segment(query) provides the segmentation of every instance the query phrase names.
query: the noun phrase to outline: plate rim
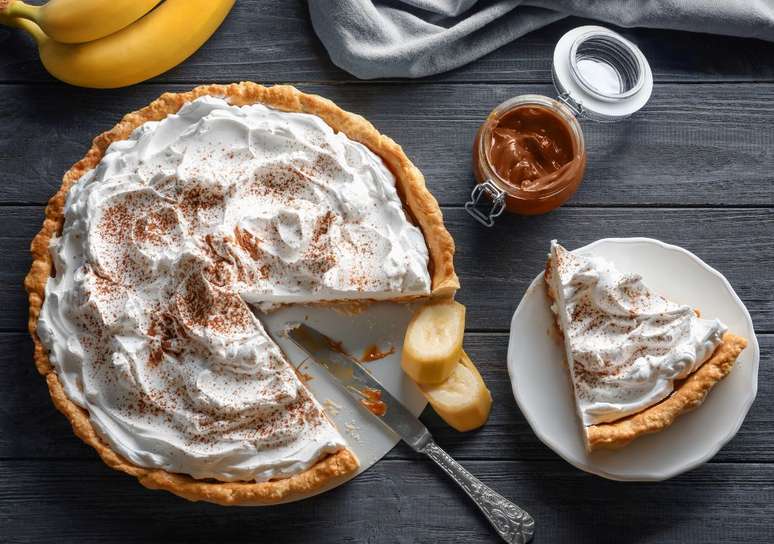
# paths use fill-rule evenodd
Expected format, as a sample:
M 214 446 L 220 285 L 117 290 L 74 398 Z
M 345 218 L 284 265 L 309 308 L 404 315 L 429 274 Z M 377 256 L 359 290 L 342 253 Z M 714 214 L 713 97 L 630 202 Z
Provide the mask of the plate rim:
M 625 475 L 612 473 L 590 465 L 563 452 L 557 443 L 545 435 L 537 426 L 534 419 L 521 401 L 515 377 L 513 346 L 514 328 L 527 296 L 543 282 L 544 270 L 538 274 L 525 291 L 511 319 L 507 357 L 507 368 L 513 395 L 522 414 L 539 440 L 568 463 L 583 471 L 616 481 L 648 481 L 652 482 L 666 480 L 699 467 L 708 461 L 737 434 L 757 396 L 760 350 L 752 319 L 746 307 L 724 275 L 687 249 L 649 237 L 612 237 L 600 239 L 575 249 L 572 253 L 588 250 L 603 243 L 618 244 L 655 244 L 663 249 L 680 253 L 692 260 L 721 283 L 733 301 L 741 310 L 749 331 L 748 346 L 752 354 L 752 386 L 742 405 L 738 418 L 725 434 L 710 448 L 702 455 L 688 463 L 665 469 L 657 473 L 652 471 Z

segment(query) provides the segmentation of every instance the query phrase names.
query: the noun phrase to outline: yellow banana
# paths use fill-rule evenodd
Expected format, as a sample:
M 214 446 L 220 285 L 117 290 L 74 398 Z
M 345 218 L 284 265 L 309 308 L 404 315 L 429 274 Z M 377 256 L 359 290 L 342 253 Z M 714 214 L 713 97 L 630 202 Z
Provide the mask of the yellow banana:
M 4 13 L 10 17 L 18 17 L 33 20 L 50 38 L 63 43 L 79 43 L 95 40 L 116 32 L 137 20 L 158 4 L 162 0 L 51 0 L 40 6 L 28 4 L 20 0 L 12 0 Z
M 176 66 L 196 51 L 217 29 L 233 6 L 236 0 L 166 0 L 158 7 L 132 24 L 119 31 L 97 40 L 78 44 L 63 44 L 52 39 L 43 32 L 40 27 L 28 19 L 3 17 L 0 13 L 0 20 L 23 29 L 30 33 L 38 44 L 41 61 L 49 73 L 62 81 L 78 86 L 96 88 L 116 88 L 135 84 L 156 76 Z

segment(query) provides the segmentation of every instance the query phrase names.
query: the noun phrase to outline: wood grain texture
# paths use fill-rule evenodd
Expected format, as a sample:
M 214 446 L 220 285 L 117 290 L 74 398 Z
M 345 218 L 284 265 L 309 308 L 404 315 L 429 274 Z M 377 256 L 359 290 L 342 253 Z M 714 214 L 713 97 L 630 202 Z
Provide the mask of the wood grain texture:
M 0 385 L 0 396 L 3 400 L 3 408 L 0 413 L 0 459 L 96 459 L 94 452 L 73 435 L 68 423 L 53 407 L 43 380 L 36 372 L 32 360 L 30 339 L 23 333 L 0 333 Z M 558 457 L 537 439 L 515 403 L 506 367 L 507 334 L 468 333 L 465 338 L 465 348 L 480 370 L 493 396 L 492 412 L 486 425 L 475 432 L 460 433 L 450 428 L 428 407 L 421 417 L 439 444 L 458 460 L 561 461 Z M 759 339 L 762 355 L 757 399 L 736 437 L 720 451 L 713 461 L 732 462 L 774 462 L 774 437 L 769 431 L 774 423 L 774 362 L 770 353 L 774 347 L 774 335 L 761 335 Z M 402 443 L 386 456 L 390 459 L 416 459 L 421 457 Z
M 678 206 L 773 206 L 774 156 L 774 85 L 741 86 L 728 84 L 710 85 L 657 85 L 651 102 L 636 117 L 616 125 L 583 122 L 589 166 L 581 188 L 567 205 Z M 528 93 L 553 94 L 549 85 L 404 85 L 382 84 L 358 85 L 302 84 L 300 89 L 326 96 L 348 110 L 367 116 L 381 131 L 399 142 L 425 175 L 433 195 L 444 205 L 462 205 L 469 197 L 473 182 L 471 171 L 471 146 L 478 126 L 495 105 L 515 95 Z M 10 152 L 0 154 L 0 178 L 13 181 L 0 184 L 0 203 L 44 203 L 58 189 L 63 173 L 85 153 L 92 138 L 113 126 L 124 113 L 140 108 L 166 90 L 189 90 L 193 85 L 158 86 L 145 84 L 128 90 L 94 91 L 56 85 L 0 85 L 0 114 L 4 129 L 0 134 L 0 148 Z
M 463 284 L 459 299 L 469 307 L 466 348 L 481 370 L 495 398 L 489 422 L 481 430 L 464 434 L 451 430 L 429 409 L 421 416 L 441 445 L 487 483 L 529 510 L 538 521 L 536 543 L 774 542 L 774 360 L 774 292 L 770 270 L 774 267 L 774 43 L 669 31 L 618 29 L 639 45 L 650 61 L 656 82 L 653 98 L 643 112 L 627 122 L 605 126 L 583 122 L 590 162 L 584 184 L 565 209 L 538 218 L 502 217 L 492 231 L 478 226 L 459 208 L 471 191 L 470 146 L 477 126 L 495 104 L 523 92 L 554 95 L 550 74 L 552 50 L 562 33 L 586 21 L 571 18 L 539 30 L 461 69 L 418 81 L 361 82 L 334 66 L 310 28 L 305 1 L 239 0 L 219 32 L 186 63 L 144 85 L 109 91 L 77 89 L 56 83 L 41 67 L 31 41 L 16 30 L 0 29 L 0 340 L 0 542 L 195 542 L 200 541 L 446 543 L 494 542 L 494 534 L 466 500 L 432 465 L 401 444 L 376 466 L 347 485 L 306 502 L 258 510 L 189 503 L 165 493 L 146 491 L 132 479 L 108 469 L 71 431 L 65 418 L 56 412 L 32 362 L 30 341 L 25 331 L 27 304 L 21 281 L 29 265 L 28 247 L 43 218 L 41 205 L 57 190 L 62 174 L 84 154 L 92 137 L 167 90 L 186 90 L 199 83 L 250 80 L 268 83 L 296 83 L 370 119 L 380 130 L 399 141 L 427 177 L 457 244 L 457 267 Z M 669 481 L 652 484 L 617 484 L 576 470 L 540 443 L 514 403 L 505 364 L 510 316 L 528 285 L 541 268 L 551 237 L 573 248 L 606 236 L 651 236 L 687 247 L 727 276 L 752 313 L 761 345 L 759 395 L 738 434 L 707 465 Z
M 0 266 L 0 330 L 26 330 L 28 308 L 27 297 L 23 284 L 24 278 L 29 270 L 31 259 L 29 249 L 32 239 L 41 228 L 44 216 L 42 207 L 9 207 L 11 208 L 0 208 L 1 225 L 0 234 L 0 254 L 3 262 Z
M 457 244 L 455 264 L 463 286 L 457 297 L 467 308 L 467 325 L 472 330 L 499 330 L 509 327 L 511 317 L 524 292 L 544 265 L 550 239 L 558 239 L 568 248 L 574 249 L 604 237 L 651 237 L 686 248 L 726 276 L 750 312 L 757 332 L 774 332 L 774 298 L 769 270 L 774 266 L 774 240 L 770 237 L 774 226 L 774 209 L 722 209 L 562 208 L 544 216 L 526 217 L 504 214 L 492 229 L 487 229 L 474 222 L 463 209 L 445 209 L 445 221 Z
M 304 0 L 269 2 L 258 0 L 240 0 L 219 30 L 198 52 L 181 65 L 154 79 L 153 83 L 173 83 L 197 81 L 234 81 L 250 79 L 272 82 L 332 81 L 341 82 L 354 81 L 354 77 L 333 65 L 312 29 Z M 774 44 L 756 40 L 648 29 L 624 29 L 612 27 L 639 45 L 650 62 L 656 81 L 706 82 L 711 81 L 774 81 L 774 68 L 768 59 L 774 57 Z M 592 21 L 570 18 L 541 29 L 507 45 L 477 61 L 462 68 L 421 81 L 534 82 L 547 83 L 551 81 L 551 64 L 554 47 L 561 36 L 572 28 Z M 20 32 L 0 26 L 0 81 L 53 81 L 40 65 L 32 41 Z
M 0 461 L 0 531 L 4 542 L 77 542 L 83 544 L 101 542 L 220 542 L 345 543 L 446 543 L 497 542 L 487 524 L 470 503 L 429 461 L 383 461 L 348 483 L 328 493 L 300 503 L 265 508 L 225 507 L 184 501 L 163 492 L 145 490 L 131 478 L 112 471 L 97 460 L 53 463 Z M 667 482 L 644 484 L 610 482 L 578 471 L 568 471 L 562 462 L 494 462 L 468 461 L 466 467 L 490 485 L 528 510 L 537 520 L 535 543 L 571 542 L 579 544 L 693 542 L 743 542 L 751 544 L 769 544 L 774 536 L 771 521 L 774 511 L 774 466 L 767 464 L 712 464 Z
M 695 253 L 727 277 L 748 308 L 758 332 L 774 332 L 774 297 L 769 270 L 774 266 L 774 240 L 771 235 L 774 224 L 774 209 L 695 209 L 563 208 L 550 214 L 536 217 L 502 216 L 492 230 L 481 227 L 460 208 L 445 208 L 445 221 L 457 244 L 455 265 L 462 284 L 458 297 L 467 307 L 467 327 L 473 330 L 503 331 L 508 329 L 511 316 L 528 285 L 542 269 L 551 238 L 560 239 L 568 248 L 575 248 L 604 237 L 648 236 L 679 245 Z M 22 282 L 29 266 L 29 241 L 39 229 L 42 219 L 42 208 L 34 206 L 7 206 L 0 209 L 7 228 L 0 230 L 0 252 L 5 258 L 0 275 L 0 330 L 26 330 L 27 306 Z

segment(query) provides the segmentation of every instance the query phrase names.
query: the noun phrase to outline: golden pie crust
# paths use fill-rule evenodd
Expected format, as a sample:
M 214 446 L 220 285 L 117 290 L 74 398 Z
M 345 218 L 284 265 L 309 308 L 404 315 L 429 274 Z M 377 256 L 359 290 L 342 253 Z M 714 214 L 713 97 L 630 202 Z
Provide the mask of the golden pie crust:
M 69 420 L 76 435 L 95 449 L 108 466 L 136 477 L 146 488 L 166 490 L 193 501 L 202 500 L 225 505 L 246 504 L 262 505 L 286 502 L 321 491 L 347 479 L 360 466 L 354 454 L 348 449 L 343 449 L 322 459 L 305 471 L 285 479 L 262 482 L 222 482 L 214 480 L 198 480 L 187 475 L 140 467 L 131 463 L 116 453 L 100 438 L 91 424 L 88 413 L 68 399 L 37 333 L 37 323 L 43 302 L 46 283 L 54 272 L 48 247 L 51 238 L 62 231 L 64 219 L 64 207 L 67 191 L 83 174 L 97 165 L 112 142 L 126 139 L 135 128 L 148 121 L 160 120 L 177 111 L 185 104 L 204 95 L 226 97 L 234 106 L 260 103 L 285 111 L 310 113 L 318 116 L 334 129 L 363 144 L 380 156 L 396 177 L 397 188 L 409 216 L 422 230 L 430 255 L 431 297 L 452 297 L 460 285 L 453 266 L 454 242 L 444 225 L 441 211 L 435 199 L 426 188 L 424 178 L 398 145 L 361 116 L 343 110 L 325 98 L 303 93 L 291 86 L 282 85 L 266 87 L 250 82 L 237 84 L 199 86 L 186 93 L 166 93 L 146 107 L 127 115 L 112 129 L 96 137 L 87 154 L 64 175 L 61 188 L 50 200 L 46 208 L 43 227 L 31 243 L 33 262 L 24 283 L 29 296 L 29 330 L 34 342 L 34 358 L 37 369 L 45 377 L 53 403 Z
M 639 412 L 612 422 L 583 427 L 584 441 L 587 451 L 591 452 L 600 449 L 615 449 L 623 447 L 640 436 L 661 431 L 673 424 L 680 415 L 696 408 L 702 404 L 709 392 L 715 385 L 729 374 L 742 350 L 747 346 L 747 340 L 731 333 L 725 333 L 722 342 L 708 359 L 694 372 L 686 378 L 675 383 L 673 392 L 662 401 Z M 546 278 L 545 285 L 547 294 L 551 304 L 555 303 L 555 294 Z M 563 333 L 555 315 L 554 324 L 562 339 Z M 544 278 L 550 277 L 548 262 Z
M 622 447 L 642 435 L 658 432 L 668 427 L 682 414 L 696 408 L 702 404 L 709 392 L 715 385 L 729 374 L 742 350 L 746 347 L 747 341 L 743 338 L 727 332 L 723 338 L 723 342 L 718 346 L 713 354 L 699 369 L 676 385 L 670 396 L 658 403 L 640 412 L 613 422 L 589 426 L 585 427 L 586 448 L 590 451 L 601 449 L 614 449 Z

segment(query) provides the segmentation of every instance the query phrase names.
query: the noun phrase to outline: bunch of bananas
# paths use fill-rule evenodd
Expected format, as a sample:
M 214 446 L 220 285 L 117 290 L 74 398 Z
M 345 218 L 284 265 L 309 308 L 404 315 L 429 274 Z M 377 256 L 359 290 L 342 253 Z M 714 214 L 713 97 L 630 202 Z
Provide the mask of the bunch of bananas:
M 37 42 L 40 58 L 47 71 L 56 78 L 77 86 L 97 88 L 115 88 L 135 84 L 158 75 L 176 66 L 195 52 L 216 30 L 234 5 L 235 0 L 162 0 L 50 0 L 42 6 L 29 5 L 20 0 L 0 0 L 0 23 L 26 30 Z

